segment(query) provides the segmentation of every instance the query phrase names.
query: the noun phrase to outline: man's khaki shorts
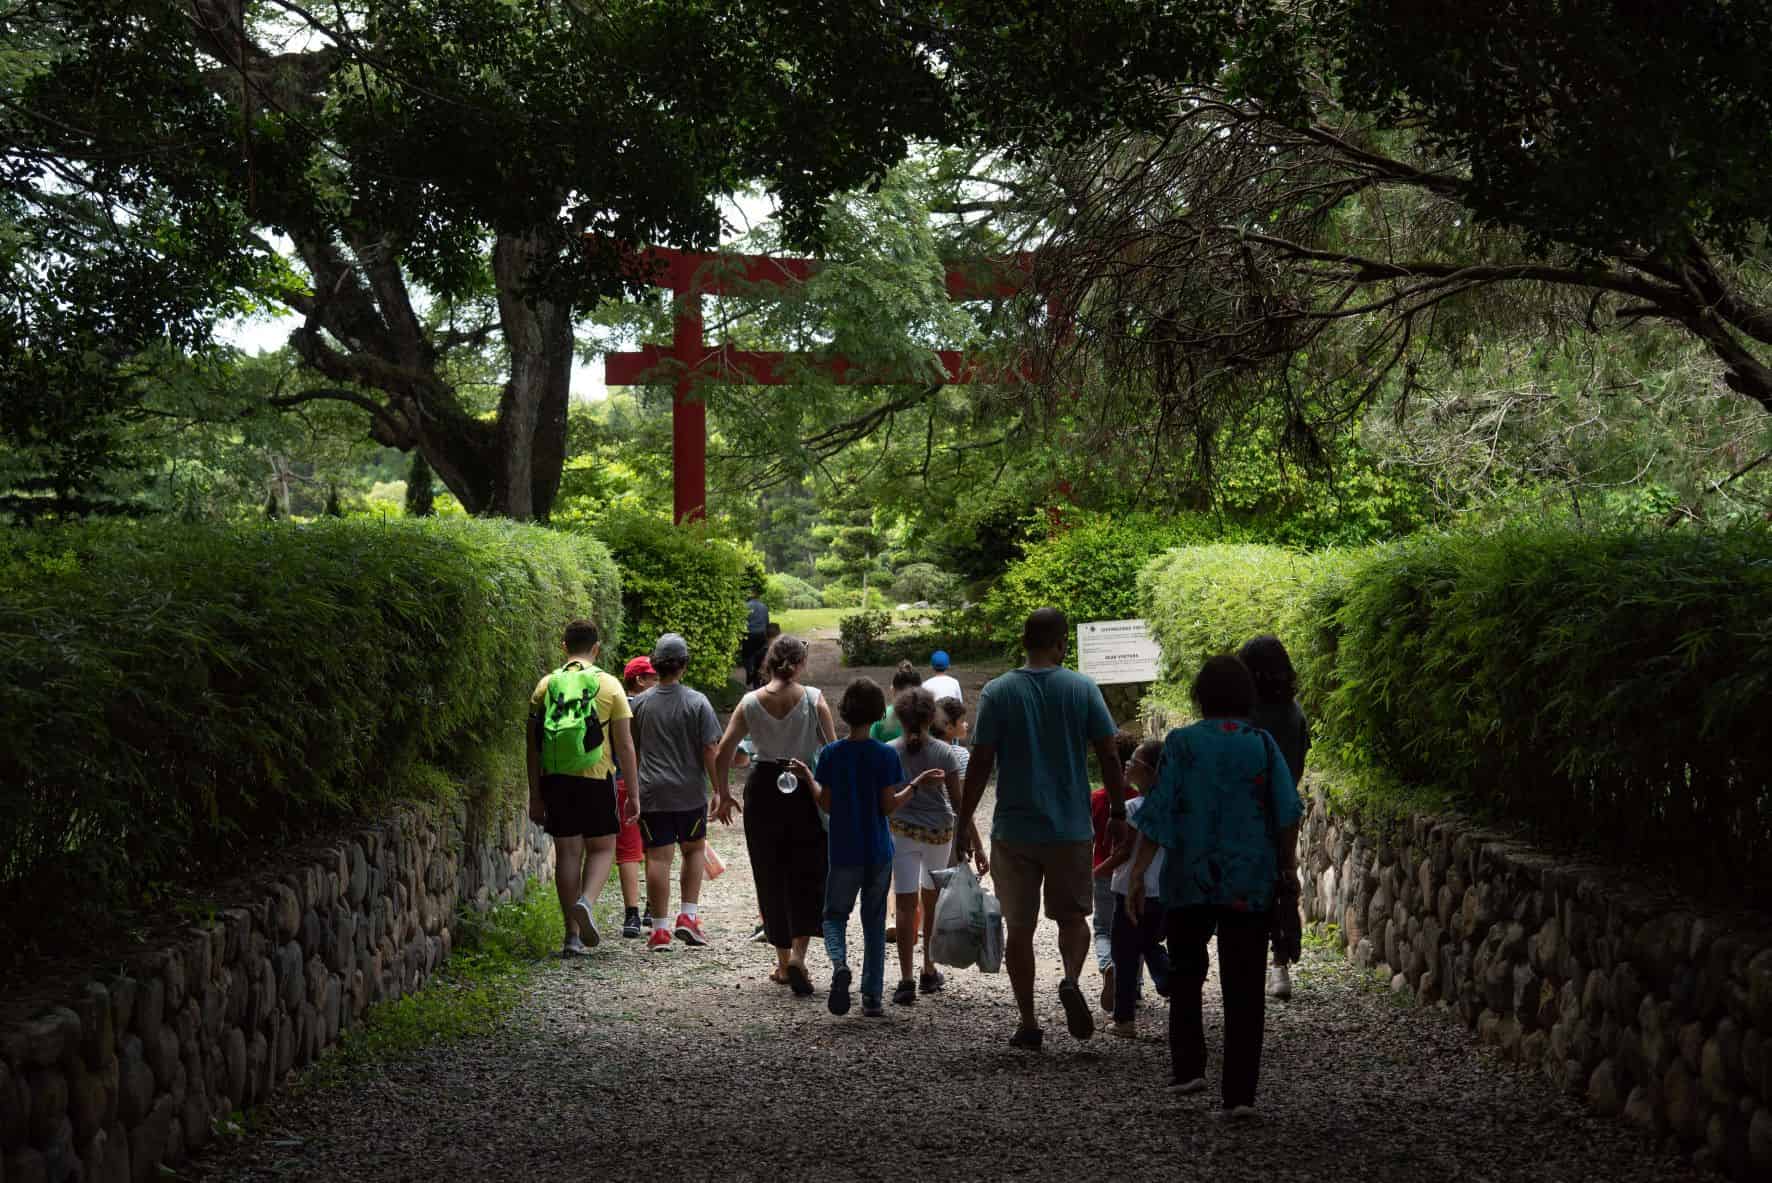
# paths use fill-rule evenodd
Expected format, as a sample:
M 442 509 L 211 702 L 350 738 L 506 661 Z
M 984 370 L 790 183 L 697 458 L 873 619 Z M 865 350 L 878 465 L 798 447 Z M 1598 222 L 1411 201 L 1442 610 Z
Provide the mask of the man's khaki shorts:
M 1019 843 L 995 839 L 990 846 L 990 869 L 1006 927 L 1034 928 L 1038 922 L 1043 884 L 1046 917 L 1059 922 L 1089 916 L 1093 907 L 1092 842 Z

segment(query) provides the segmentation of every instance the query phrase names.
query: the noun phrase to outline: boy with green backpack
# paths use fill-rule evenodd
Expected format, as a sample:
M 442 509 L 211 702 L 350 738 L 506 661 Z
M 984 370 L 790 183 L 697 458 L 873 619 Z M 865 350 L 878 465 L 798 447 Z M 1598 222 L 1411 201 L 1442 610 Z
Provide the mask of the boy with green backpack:
M 616 757 L 635 774 L 627 801 L 630 822 L 637 819 L 640 786 L 630 723 L 632 713 L 621 681 L 595 666 L 601 645 L 598 627 L 588 620 L 573 620 L 564 628 L 565 663 L 540 681 L 532 695 L 528 744 L 529 813 L 555 840 L 557 891 L 565 922 L 563 957 L 581 955 L 601 942 L 592 911 L 609 875 L 622 822 L 614 778 Z

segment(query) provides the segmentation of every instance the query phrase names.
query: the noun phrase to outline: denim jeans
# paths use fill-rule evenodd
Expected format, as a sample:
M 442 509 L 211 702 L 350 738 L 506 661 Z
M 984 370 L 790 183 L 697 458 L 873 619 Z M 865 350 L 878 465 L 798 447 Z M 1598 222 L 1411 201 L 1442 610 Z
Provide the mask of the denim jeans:
M 1093 880 L 1093 901 L 1092 924 L 1095 957 L 1099 970 L 1104 972 L 1113 964 L 1111 934 L 1115 911 L 1115 896 L 1108 877 L 1098 877 Z
M 1146 899 L 1142 917 L 1135 922 L 1127 910 L 1125 896 L 1116 893 L 1112 938 L 1116 974 L 1113 1016 L 1118 1023 L 1133 1020 L 1142 973 L 1148 969 L 1154 988 L 1159 995 L 1167 996 L 1170 961 L 1163 943 L 1166 935 L 1165 911 L 1160 901 Z
M 847 966 L 847 925 L 859 895 L 863 932 L 863 963 L 860 992 L 864 999 L 878 1001 L 882 998 L 885 960 L 885 914 L 891 883 L 892 864 L 888 862 L 869 866 L 830 866 L 827 874 L 823 931 L 826 951 L 834 969 Z

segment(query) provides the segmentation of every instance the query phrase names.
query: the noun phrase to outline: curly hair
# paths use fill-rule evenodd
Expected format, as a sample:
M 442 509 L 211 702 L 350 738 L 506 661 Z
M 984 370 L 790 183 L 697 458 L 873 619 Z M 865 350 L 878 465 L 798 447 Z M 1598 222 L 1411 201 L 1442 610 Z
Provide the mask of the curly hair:
M 903 730 L 906 749 L 913 751 L 921 749 L 925 744 L 929 727 L 936 717 L 937 707 L 935 698 L 931 692 L 919 685 L 901 690 L 895 701 L 896 717 Z
M 869 726 L 883 718 L 885 713 L 885 694 L 881 687 L 870 678 L 863 676 L 855 679 L 847 686 L 840 701 L 838 711 L 840 718 L 847 724 L 853 727 Z
M 960 698 L 948 697 L 937 701 L 937 717 L 935 724 L 943 733 L 943 737 L 954 730 L 966 717 L 966 706 Z
M 806 643 L 798 638 L 784 634 L 771 643 L 764 661 L 763 669 L 767 677 L 791 682 L 806 661 L 809 652 Z
M 1284 644 L 1275 636 L 1270 634 L 1257 637 L 1245 643 L 1236 655 L 1248 669 L 1254 681 L 1259 702 L 1265 704 L 1288 704 L 1296 697 L 1297 675 Z

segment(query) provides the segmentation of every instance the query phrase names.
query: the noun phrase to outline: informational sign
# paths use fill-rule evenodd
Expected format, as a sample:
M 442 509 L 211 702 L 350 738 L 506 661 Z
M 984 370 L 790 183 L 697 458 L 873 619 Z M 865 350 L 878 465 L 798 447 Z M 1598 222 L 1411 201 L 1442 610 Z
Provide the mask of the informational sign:
M 1159 645 L 1150 635 L 1145 621 L 1140 619 L 1113 621 L 1083 622 L 1078 625 L 1078 666 L 1080 671 L 1104 685 L 1150 682 L 1158 680 L 1161 655 Z

